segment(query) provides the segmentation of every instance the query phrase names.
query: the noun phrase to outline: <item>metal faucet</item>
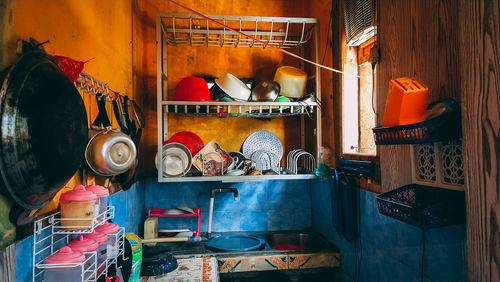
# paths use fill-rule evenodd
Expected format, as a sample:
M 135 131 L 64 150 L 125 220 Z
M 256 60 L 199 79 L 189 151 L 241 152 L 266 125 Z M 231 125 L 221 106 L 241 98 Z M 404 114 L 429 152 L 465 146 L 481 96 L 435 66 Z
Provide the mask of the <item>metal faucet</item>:
M 212 188 L 210 192 L 210 202 L 209 211 L 208 230 L 208 234 L 211 234 L 212 230 L 213 208 L 214 206 L 214 198 L 216 193 L 219 193 L 232 192 L 234 196 L 234 200 L 238 202 L 238 190 L 235 188 Z

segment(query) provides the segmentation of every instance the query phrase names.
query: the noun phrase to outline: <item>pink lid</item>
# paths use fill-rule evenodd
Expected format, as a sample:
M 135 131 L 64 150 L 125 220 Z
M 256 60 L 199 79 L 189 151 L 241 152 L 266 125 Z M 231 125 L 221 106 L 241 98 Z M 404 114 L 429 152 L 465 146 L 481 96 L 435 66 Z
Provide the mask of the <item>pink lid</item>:
M 88 252 L 93 251 L 99 247 L 99 243 L 93 239 L 85 238 L 81 235 L 77 238 L 77 239 L 67 244 L 71 249 L 75 251 Z
M 83 234 L 82 236 L 87 239 L 90 239 L 95 241 L 99 244 L 101 245 L 101 244 L 105 243 L 108 239 L 106 234 L 95 231 L 93 233 L 87 234 Z
M 105 222 L 105 223 L 95 228 L 96 231 L 102 233 L 107 234 L 111 234 L 115 233 L 119 230 L 119 226 L 117 224 L 113 223 Z
M 74 187 L 73 190 L 66 192 L 61 195 L 60 200 L 73 201 L 86 201 L 95 200 L 97 199 L 97 195 L 91 192 L 86 190 L 84 186 L 79 184 Z
M 79 251 L 75 251 L 70 248 L 71 247 L 65 246 L 64 246 L 56 253 L 46 258 L 46 263 L 49 264 L 71 263 L 80 263 L 85 261 L 85 257 L 83 253 Z
M 93 181 L 91 185 L 85 187 L 87 191 L 89 191 L 97 195 L 98 196 L 109 196 L 109 190 L 102 186 L 98 185 L 96 185 L 94 181 Z

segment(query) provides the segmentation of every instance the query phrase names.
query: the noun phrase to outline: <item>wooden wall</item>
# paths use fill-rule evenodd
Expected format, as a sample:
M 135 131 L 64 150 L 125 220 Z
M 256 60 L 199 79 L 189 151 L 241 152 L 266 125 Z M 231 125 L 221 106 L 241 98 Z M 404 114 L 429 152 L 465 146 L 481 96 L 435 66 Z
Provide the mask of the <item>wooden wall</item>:
M 452 1 L 448 2 L 425 0 L 400 1 L 380 0 L 378 6 L 378 40 L 381 52 L 379 68 L 378 85 L 378 96 L 377 125 L 382 123 L 389 82 L 392 78 L 405 77 L 414 77 L 422 81 L 429 89 L 429 103 L 447 97 L 460 99 L 458 60 L 458 52 L 456 26 L 458 22 L 458 11 L 456 3 Z M 382 191 L 387 191 L 411 183 L 410 152 L 410 145 L 399 145 L 397 146 L 378 146 L 380 157 L 382 180 Z
M 467 241 L 469 281 L 500 281 L 500 208 L 499 204 L 500 186 L 500 40 L 500 8 L 499 1 L 424 1 L 416 0 L 406 1 L 378 0 L 378 19 L 379 43 L 381 50 L 378 83 L 378 125 L 382 122 L 389 80 L 393 78 L 408 76 L 418 78 L 429 87 L 429 102 L 448 97 L 461 101 L 464 154 L 464 166 L 466 178 L 467 224 Z M 409 146 L 379 146 L 382 177 L 382 190 L 387 191 L 411 182 L 410 156 Z
M 463 113 L 462 120 L 464 136 L 463 140 L 467 189 L 467 244 L 469 275 L 469 281 L 500 281 L 500 126 L 500 1 L 494 1 L 460 1 L 460 11 L 459 18 L 460 32 L 459 45 L 461 49 L 459 56 L 461 97 Z

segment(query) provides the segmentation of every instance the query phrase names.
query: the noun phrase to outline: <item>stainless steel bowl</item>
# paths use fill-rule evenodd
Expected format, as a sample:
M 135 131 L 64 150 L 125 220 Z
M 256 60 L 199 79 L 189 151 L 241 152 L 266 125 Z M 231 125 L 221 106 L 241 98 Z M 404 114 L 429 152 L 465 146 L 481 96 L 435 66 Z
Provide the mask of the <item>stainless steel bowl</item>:
M 251 101 L 264 102 L 273 102 L 276 100 L 280 93 L 280 86 L 278 82 L 267 80 L 269 81 L 264 81 L 257 84 L 253 90 L 251 96 Z
M 105 130 L 99 132 L 93 136 L 88 143 L 85 154 L 86 161 L 91 169 L 96 173 L 103 176 L 111 176 L 123 173 L 129 170 L 134 164 L 137 154 L 135 145 L 129 136 L 117 130 Z

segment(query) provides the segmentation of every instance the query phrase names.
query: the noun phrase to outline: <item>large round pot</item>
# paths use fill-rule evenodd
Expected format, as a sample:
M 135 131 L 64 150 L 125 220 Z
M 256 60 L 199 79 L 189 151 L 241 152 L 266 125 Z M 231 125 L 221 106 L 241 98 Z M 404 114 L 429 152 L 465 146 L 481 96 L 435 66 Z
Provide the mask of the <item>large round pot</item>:
M 78 169 L 84 156 L 88 133 L 86 110 L 82 99 L 74 85 L 70 80 L 59 68 L 53 59 L 43 51 L 31 51 L 20 57 L 16 64 L 9 69 L 1 86 L 0 95 L 0 169 L 2 188 L 8 191 L 12 198 L 24 208 L 35 209 L 41 208 L 47 204 L 73 175 Z
M 134 165 L 137 153 L 135 144 L 130 137 L 119 130 L 112 129 L 105 107 L 105 100 L 98 97 L 97 100 L 99 111 L 97 118 L 92 124 L 91 137 L 86 147 L 85 156 L 87 163 L 92 170 L 96 173 L 103 176 L 114 176 L 126 172 Z M 99 129 L 100 124 L 104 125 L 104 129 Z

